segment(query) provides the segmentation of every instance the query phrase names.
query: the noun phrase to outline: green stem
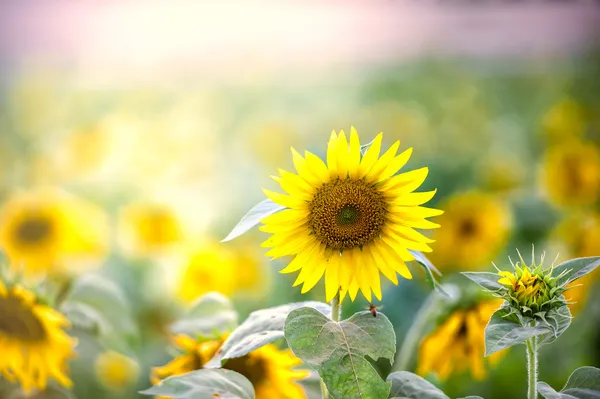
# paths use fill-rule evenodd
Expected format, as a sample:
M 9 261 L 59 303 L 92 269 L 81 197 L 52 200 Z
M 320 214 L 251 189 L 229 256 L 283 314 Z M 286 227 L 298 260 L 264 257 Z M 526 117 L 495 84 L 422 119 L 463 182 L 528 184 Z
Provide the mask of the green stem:
M 537 337 L 533 337 L 526 340 L 527 354 L 528 378 L 528 392 L 527 399 L 538 399 L 537 388 L 538 366 L 537 341 Z
M 336 322 L 339 322 L 341 315 L 341 304 L 339 298 L 339 294 L 333 298 L 331 302 L 332 320 Z M 329 399 L 329 394 L 326 385 L 322 379 L 320 383 L 322 395 L 323 399 Z

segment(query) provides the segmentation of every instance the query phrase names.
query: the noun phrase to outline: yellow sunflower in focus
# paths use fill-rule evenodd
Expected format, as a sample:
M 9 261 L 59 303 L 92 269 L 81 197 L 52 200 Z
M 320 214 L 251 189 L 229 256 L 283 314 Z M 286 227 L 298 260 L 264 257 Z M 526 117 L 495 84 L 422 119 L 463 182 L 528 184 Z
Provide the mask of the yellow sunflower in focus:
M 306 395 L 300 385 L 296 381 L 308 377 L 309 372 L 304 370 L 294 370 L 293 368 L 301 364 L 300 360 L 294 356 L 290 350 L 280 350 L 272 344 L 268 344 L 242 357 L 228 360 L 224 368 L 240 373 L 250 381 L 255 389 L 256 399 L 305 399 Z M 174 345 L 184 353 L 164 366 L 153 368 L 151 375 L 151 383 L 156 384 L 168 377 L 185 373 L 202 368 L 215 354 L 224 341 L 224 337 L 217 340 L 199 342 L 185 335 L 178 335 L 173 340 Z
M 484 330 L 491 316 L 502 305 L 502 300 L 495 299 L 481 302 L 475 306 L 467 309 L 457 309 L 431 334 L 420 343 L 417 372 L 424 377 L 433 372 L 442 380 L 446 379 L 452 374 L 460 373 L 469 370 L 474 378 L 480 380 L 484 378 L 486 374 L 484 354 Z M 506 351 L 501 351 L 489 356 L 489 362 L 494 365 Z
M 128 205 L 123 209 L 120 216 L 120 225 L 123 236 L 124 246 L 136 254 L 149 255 L 158 253 L 181 241 L 183 237 L 182 230 L 179 219 L 173 210 L 166 205 L 139 203 Z
M 7 287 L 0 280 L 0 347 L 2 351 L 0 358 L 0 375 L 9 382 L 18 383 L 27 394 L 33 389 L 45 390 L 48 380 L 53 379 L 65 387 L 70 387 L 72 383 L 68 376 L 68 359 L 74 356 L 74 347 L 77 342 L 65 333 L 64 328 L 69 327 L 69 322 L 62 314 L 45 305 L 40 304 L 32 293 L 18 286 Z
M 309 292 L 324 275 L 327 301 L 331 300 L 339 293 L 341 302 L 347 293 L 353 301 L 360 290 L 370 302 L 373 292 L 379 300 L 381 296 L 380 272 L 395 284 L 399 283 L 396 273 L 410 280 L 412 276 L 405 263 L 414 259 L 409 250 L 431 252 L 428 243 L 433 242 L 415 229 L 432 229 L 440 226 L 425 219 L 442 214 L 439 210 L 421 206 L 434 196 L 435 191 L 413 193 L 424 181 L 428 173 L 427 167 L 395 175 L 408 161 L 412 152 L 411 148 L 397 155 L 400 142 L 396 142 L 380 156 L 382 134 L 377 135 L 363 156 L 357 132 L 352 128 L 349 141 L 343 131 L 338 134 L 332 133 L 327 150 L 327 164 L 307 150 L 304 157 L 292 148 L 293 160 L 297 174 L 279 169 L 280 176 L 273 177 L 289 195 L 264 190 L 269 199 L 288 208 L 261 220 L 261 230 L 273 234 L 262 246 L 273 248 L 266 254 L 274 258 L 296 256 L 281 273 L 300 272 L 293 286 L 303 284 L 302 293 Z
M 600 151 L 594 143 L 572 142 L 567 144 L 550 148 L 547 152 L 542 167 L 542 183 L 549 200 L 557 206 L 585 206 L 595 204 L 600 197 Z
M 435 231 L 433 237 L 436 241 L 433 252 L 430 257 L 433 263 L 441 269 L 450 270 L 460 268 L 471 269 L 486 266 L 495 257 L 505 244 L 509 236 L 511 224 L 511 216 L 510 211 L 503 201 L 490 194 L 474 191 L 456 195 L 448 199 L 441 207 L 445 210 L 445 214 L 438 220 L 445 228 Z
M 586 127 L 586 123 L 584 111 L 580 104 L 571 98 L 564 98 L 551 107 L 543 117 L 541 123 L 543 132 L 548 138 L 551 143 L 563 143 L 567 141 L 580 139 L 584 134 Z
M 96 360 L 95 365 L 95 369 L 98 380 L 107 388 L 114 391 L 121 391 L 127 388 L 136 382 L 139 374 L 139 364 L 134 360 L 117 352 L 109 351 L 99 355 Z
M 58 191 L 44 190 L 17 194 L 8 200 L 3 206 L 0 217 L 0 247 L 5 251 L 14 267 L 23 267 L 30 274 L 52 271 L 56 266 L 63 270 L 72 263 L 76 263 L 80 266 L 91 260 L 96 261 L 105 254 L 107 239 L 107 219 L 103 212 L 92 204 Z

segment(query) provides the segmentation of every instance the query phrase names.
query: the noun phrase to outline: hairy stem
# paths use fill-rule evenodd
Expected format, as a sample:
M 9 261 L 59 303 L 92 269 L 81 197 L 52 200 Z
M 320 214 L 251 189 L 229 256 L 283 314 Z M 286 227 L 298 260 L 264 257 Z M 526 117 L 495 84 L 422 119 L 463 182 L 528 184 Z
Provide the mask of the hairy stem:
M 538 399 L 537 389 L 538 367 L 537 341 L 537 337 L 533 337 L 526 340 L 527 354 L 528 380 L 528 392 L 527 399 Z
M 341 304 L 339 298 L 339 294 L 332 299 L 331 304 L 331 308 L 332 312 L 331 317 L 334 322 L 339 322 L 341 315 Z M 330 397 L 326 385 L 322 379 L 320 382 L 322 394 L 323 399 L 329 399 Z

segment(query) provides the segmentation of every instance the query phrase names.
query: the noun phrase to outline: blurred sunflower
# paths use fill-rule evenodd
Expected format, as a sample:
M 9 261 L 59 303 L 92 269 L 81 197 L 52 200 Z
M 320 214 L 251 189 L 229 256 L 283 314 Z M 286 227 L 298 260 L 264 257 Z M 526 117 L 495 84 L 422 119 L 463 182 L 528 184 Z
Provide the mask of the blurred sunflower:
M 114 391 L 121 391 L 127 388 L 136 382 L 139 374 L 139 365 L 135 360 L 116 352 L 112 351 L 108 351 L 99 355 L 96 360 L 95 365 L 96 376 L 103 386 Z
M 32 388 L 44 390 L 49 380 L 53 379 L 65 387 L 70 387 L 72 383 L 68 376 L 68 359 L 74 356 L 74 348 L 76 341 L 67 335 L 63 328 L 69 327 L 69 323 L 65 316 L 51 308 L 41 304 L 33 293 L 18 286 L 8 287 L 0 280 L 0 347 L 3 353 L 0 357 L 0 375 L 10 382 L 17 382 L 26 393 L 30 392 Z
M 596 256 L 600 253 L 600 214 L 594 214 L 583 213 L 571 215 L 559 223 L 550 234 L 550 242 L 563 254 L 570 258 Z M 570 284 L 570 288 L 564 295 L 569 302 L 569 306 L 572 313 L 576 313 L 584 307 L 590 292 L 592 292 L 594 285 L 600 277 L 600 269 L 593 272 Z
M 551 107 L 542 118 L 541 125 L 543 132 L 551 143 L 563 143 L 567 141 L 580 139 L 584 134 L 586 127 L 586 121 L 584 115 L 584 111 L 580 104 L 571 98 L 563 98 Z
M 247 246 L 240 246 L 230 249 L 218 242 L 207 241 L 193 247 L 187 260 L 182 274 L 179 279 L 178 288 L 178 297 L 187 303 L 208 292 L 215 291 L 227 296 L 239 293 L 254 294 L 265 294 L 268 286 L 268 275 L 259 253 Z
M 332 132 L 327 151 L 327 165 L 318 157 L 306 150 L 304 158 L 292 148 L 293 160 L 297 174 L 279 170 L 280 176 L 273 177 L 289 195 L 263 190 L 268 198 L 288 208 L 263 219 L 261 230 L 273 235 L 261 245 L 273 248 L 266 254 L 274 258 L 296 256 L 281 273 L 300 272 L 293 286 L 303 284 L 302 293 L 309 292 L 325 274 L 326 300 L 331 301 L 339 291 L 341 301 L 348 292 L 352 301 L 360 290 L 370 302 L 373 294 L 381 299 L 380 273 L 397 285 L 397 273 L 410 280 L 412 276 L 404 262 L 415 259 L 408 250 L 431 251 L 428 244 L 433 242 L 415 229 L 430 229 L 440 227 L 425 218 L 442 214 L 439 210 L 420 206 L 432 198 L 436 191 L 414 192 L 424 181 L 428 173 L 427 167 L 396 175 L 409 159 L 413 148 L 396 155 L 400 144 L 398 140 L 380 157 L 382 134 L 377 135 L 363 156 L 357 132 L 353 127 L 348 141 L 343 131 L 338 135 Z
M 23 267 L 28 274 L 63 270 L 75 262 L 79 268 L 91 260 L 96 261 L 105 254 L 107 238 L 107 220 L 103 212 L 92 204 L 58 191 L 36 191 L 13 195 L 3 206 L 0 218 L 0 246 L 6 253 L 14 267 Z
M 484 330 L 492 314 L 499 308 L 503 301 L 498 299 L 483 301 L 472 307 L 465 309 L 458 309 L 451 313 L 446 320 L 421 342 L 419 350 L 417 373 L 424 376 L 434 372 L 440 379 L 445 380 L 452 374 L 460 373 L 469 369 L 473 377 L 479 380 L 483 379 L 486 374 L 484 355 Z M 506 351 L 500 351 L 490 356 L 488 361 L 492 364 L 496 363 Z
M 505 203 L 492 195 L 476 191 L 472 191 L 453 196 L 439 206 L 444 209 L 445 213 L 438 221 L 445 227 L 434 232 L 433 238 L 437 241 L 433 246 L 434 251 L 430 256 L 432 262 L 442 269 L 452 270 L 458 267 L 468 269 L 485 267 L 490 260 L 495 257 L 505 244 L 510 232 L 511 218 L 510 211 Z
M 293 368 L 301 364 L 300 360 L 294 356 L 290 350 L 281 350 L 272 344 L 268 344 L 242 357 L 228 360 L 223 368 L 238 372 L 248 378 L 254 387 L 256 394 L 256 399 L 270 399 L 274 398 L 291 399 L 306 399 L 303 389 L 295 381 L 308 377 L 309 372 L 304 370 L 294 370 Z M 151 374 L 151 382 L 155 384 L 168 377 L 185 373 L 202 368 L 214 355 L 223 343 L 225 336 L 217 340 L 199 342 L 185 335 L 180 335 L 173 338 L 174 345 L 184 353 L 162 367 L 153 368 Z
M 542 167 L 541 181 L 549 201 L 556 205 L 566 207 L 591 205 L 597 202 L 600 197 L 600 151 L 596 145 L 590 142 L 572 142 L 559 146 L 551 147 L 546 153 Z
M 151 255 L 159 253 L 169 248 L 173 245 L 181 241 L 183 237 L 182 229 L 178 218 L 174 211 L 169 207 L 165 205 L 142 203 L 135 203 L 126 207 L 121 211 L 119 225 L 122 232 L 124 246 L 127 250 L 140 255 Z

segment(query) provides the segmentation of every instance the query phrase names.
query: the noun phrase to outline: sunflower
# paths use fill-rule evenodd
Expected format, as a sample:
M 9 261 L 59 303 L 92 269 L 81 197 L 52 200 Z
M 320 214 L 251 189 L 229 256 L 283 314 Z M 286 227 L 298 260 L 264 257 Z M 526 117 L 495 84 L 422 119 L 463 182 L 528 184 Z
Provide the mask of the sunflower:
M 23 390 L 27 393 L 33 388 L 41 390 L 45 389 L 49 379 L 53 379 L 65 387 L 70 387 L 72 383 L 67 375 L 68 371 L 67 360 L 74 356 L 74 348 L 76 341 L 67 335 L 63 329 L 70 326 L 68 320 L 60 313 L 45 305 L 39 304 L 34 294 L 19 286 L 6 287 L 0 280 L 0 347 L 3 353 L 0 357 L 0 375 L 10 382 L 18 382 Z
M 120 219 L 120 226 L 123 233 L 124 246 L 133 252 L 137 254 L 149 255 L 158 253 L 181 241 L 183 236 L 182 231 L 178 217 L 172 209 L 165 205 L 142 203 L 135 203 L 125 207 L 121 212 Z
M 596 145 L 590 142 L 571 142 L 563 145 L 552 147 L 547 152 L 542 167 L 541 180 L 548 198 L 554 205 L 568 207 L 593 205 L 600 197 L 600 151 Z
M 325 274 L 326 299 L 331 301 L 339 291 L 341 301 L 348 292 L 352 301 L 360 290 L 370 302 L 373 292 L 377 298 L 381 298 L 380 272 L 395 284 L 399 283 L 396 273 L 410 280 L 412 276 L 405 263 L 414 259 L 409 250 L 430 252 L 429 239 L 415 229 L 430 229 L 440 227 L 425 218 L 442 214 L 439 210 L 420 206 L 434 197 L 435 191 L 414 192 L 424 181 L 428 173 L 427 167 L 396 175 L 413 153 L 411 148 L 396 155 L 400 144 L 397 140 L 380 158 L 382 134 L 377 135 L 363 156 L 357 132 L 352 128 L 349 141 L 343 131 L 338 135 L 333 131 L 327 147 L 327 164 L 307 150 L 304 157 L 292 148 L 293 160 L 297 174 L 279 169 L 280 176 L 273 177 L 289 195 L 264 190 L 268 198 L 287 209 L 262 219 L 261 230 L 273 235 L 261 245 L 273 248 L 266 254 L 274 258 L 296 256 L 281 273 L 300 272 L 293 286 L 303 284 L 302 293 L 309 292 Z
M 459 267 L 469 269 L 482 267 L 495 257 L 505 244 L 510 232 L 511 216 L 508 208 L 503 201 L 490 194 L 473 191 L 452 196 L 442 206 L 446 213 L 438 220 L 445 228 L 435 231 L 433 237 L 436 241 L 431 258 L 432 262 L 442 269 L 451 270 Z
M 74 260 L 96 260 L 103 256 L 106 249 L 107 221 L 104 215 L 98 208 L 81 200 L 58 191 L 45 190 L 16 194 L 5 203 L 0 216 L 0 247 L 4 250 L 14 266 L 18 267 L 23 266 L 27 273 L 34 274 L 50 271 L 56 267 L 67 267 Z
M 459 373 L 469 369 L 473 377 L 477 379 L 483 379 L 486 374 L 484 355 L 484 330 L 491 316 L 502 304 L 502 300 L 494 300 L 483 301 L 472 307 L 464 309 L 457 309 L 432 333 L 423 339 L 420 345 L 418 362 L 417 373 L 424 376 L 434 372 L 440 379 L 445 380 L 452 374 Z M 501 351 L 490 356 L 489 360 L 493 365 L 506 351 Z
M 121 391 L 135 383 L 139 374 L 139 366 L 136 361 L 126 356 L 114 351 L 107 351 L 98 356 L 95 363 L 95 369 L 98 380 L 108 389 L 116 391 Z
M 563 98 L 550 108 L 543 117 L 541 122 L 542 130 L 550 142 L 554 144 L 563 143 L 567 141 L 580 139 L 584 135 L 587 123 L 585 116 L 584 110 L 580 104 L 571 98 Z
M 293 355 L 290 350 L 281 350 L 272 344 L 268 344 L 242 357 L 228 360 L 223 368 L 235 371 L 245 376 L 253 384 L 256 394 L 256 399 L 270 399 L 274 398 L 289 399 L 306 399 L 304 391 L 295 381 L 308 377 L 309 372 L 304 370 L 293 370 L 293 367 L 300 365 L 301 361 Z M 215 354 L 224 341 L 225 336 L 216 340 L 199 342 L 185 335 L 179 335 L 173 338 L 174 345 L 184 353 L 164 366 L 153 368 L 151 374 L 151 380 L 154 385 L 168 377 L 185 373 L 202 368 Z

